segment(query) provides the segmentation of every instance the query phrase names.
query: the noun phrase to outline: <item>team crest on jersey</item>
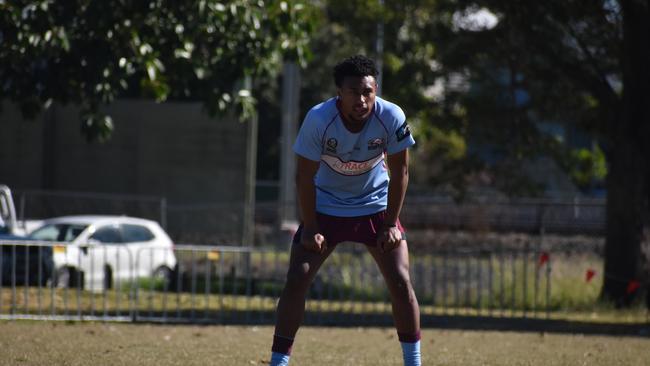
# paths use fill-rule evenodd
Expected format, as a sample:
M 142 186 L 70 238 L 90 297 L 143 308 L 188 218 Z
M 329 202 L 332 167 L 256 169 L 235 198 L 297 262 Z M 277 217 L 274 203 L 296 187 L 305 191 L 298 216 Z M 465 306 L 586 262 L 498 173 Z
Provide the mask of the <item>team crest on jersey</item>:
M 398 142 L 403 140 L 409 136 L 411 135 L 410 127 L 409 126 L 406 121 L 396 130 L 398 131 L 395 132 L 397 139 Z
M 338 141 L 334 138 L 329 138 L 326 143 L 327 145 L 327 146 L 326 150 L 333 153 L 336 153 L 336 149 L 338 144 Z
M 368 150 L 373 150 L 380 149 L 384 147 L 384 139 L 382 138 L 373 138 L 368 141 Z

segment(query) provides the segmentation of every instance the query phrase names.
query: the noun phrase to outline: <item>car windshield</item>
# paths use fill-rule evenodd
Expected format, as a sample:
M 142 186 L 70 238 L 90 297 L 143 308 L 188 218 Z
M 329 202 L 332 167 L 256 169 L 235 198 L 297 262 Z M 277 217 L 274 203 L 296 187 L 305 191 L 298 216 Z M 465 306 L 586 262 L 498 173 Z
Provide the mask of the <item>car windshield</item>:
M 47 224 L 36 230 L 29 235 L 30 239 L 45 241 L 55 241 L 70 242 L 74 240 L 86 229 L 88 225 L 76 224 L 67 224 L 59 223 L 57 224 Z

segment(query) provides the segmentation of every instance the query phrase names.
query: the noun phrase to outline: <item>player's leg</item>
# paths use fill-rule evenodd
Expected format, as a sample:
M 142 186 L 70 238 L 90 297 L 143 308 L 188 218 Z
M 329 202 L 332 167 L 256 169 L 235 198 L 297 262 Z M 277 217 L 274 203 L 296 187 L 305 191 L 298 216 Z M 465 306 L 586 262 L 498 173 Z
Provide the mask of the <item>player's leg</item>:
M 408 248 L 407 242 L 404 239 L 399 246 L 390 252 L 382 253 L 377 247 L 367 246 L 368 251 L 370 252 L 377 264 L 384 278 L 390 294 L 394 321 L 403 352 L 405 365 L 420 365 L 420 314 L 418 302 L 410 280 Z
M 318 270 L 327 257 L 332 253 L 334 246 L 330 247 L 323 253 L 318 253 L 306 250 L 300 243 L 293 243 L 291 249 L 290 262 L 285 284 L 278 303 L 276 315 L 276 324 L 272 349 L 273 353 L 272 357 L 281 358 L 288 360 L 295 335 L 303 319 L 305 308 L 305 298 L 308 290 Z M 284 363 L 278 362 L 274 363 L 272 359 L 271 365 L 281 365 Z
M 293 337 L 302 321 L 304 311 L 306 294 L 318 270 L 327 257 L 331 254 L 333 247 L 329 247 L 325 253 L 318 253 L 306 250 L 301 244 L 295 243 L 292 244 L 289 268 L 287 274 L 285 285 L 280 297 L 277 310 L 276 333 L 285 336 Z

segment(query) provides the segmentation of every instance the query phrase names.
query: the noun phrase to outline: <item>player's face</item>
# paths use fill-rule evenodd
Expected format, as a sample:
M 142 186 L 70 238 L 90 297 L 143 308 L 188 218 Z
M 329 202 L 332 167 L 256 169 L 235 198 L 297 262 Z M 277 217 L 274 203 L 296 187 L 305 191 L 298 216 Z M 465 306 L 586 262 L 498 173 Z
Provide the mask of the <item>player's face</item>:
M 341 112 L 348 122 L 357 123 L 363 123 L 370 115 L 374 106 L 376 95 L 376 91 L 377 85 L 374 76 L 354 77 L 349 76 L 344 78 L 338 90 L 338 94 L 340 102 L 339 108 Z

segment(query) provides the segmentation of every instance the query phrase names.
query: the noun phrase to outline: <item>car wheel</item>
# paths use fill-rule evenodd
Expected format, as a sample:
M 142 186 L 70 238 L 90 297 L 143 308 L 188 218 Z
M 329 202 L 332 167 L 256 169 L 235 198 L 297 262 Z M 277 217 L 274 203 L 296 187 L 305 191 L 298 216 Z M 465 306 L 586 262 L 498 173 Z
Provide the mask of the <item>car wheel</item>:
M 62 267 L 57 270 L 56 275 L 55 281 L 56 287 L 61 288 L 71 288 L 76 287 L 79 285 L 79 281 L 81 281 L 80 283 L 83 283 L 83 278 L 79 278 L 84 274 L 78 272 L 75 268 L 69 267 Z
M 43 261 L 42 262 L 30 264 L 30 269 L 32 265 L 36 268 L 29 274 L 29 281 L 28 285 L 31 286 L 46 287 L 51 283 L 50 279 L 51 275 L 51 270 L 47 262 Z
M 107 265 L 107 266 L 104 267 L 104 274 L 103 281 L 104 289 L 111 289 L 113 286 L 113 276 L 111 267 Z
M 153 278 L 157 284 L 162 282 L 163 289 L 168 290 L 170 289 L 170 285 L 172 280 L 172 270 L 169 268 L 165 266 L 161 266 L 156 269 L 153 274 Z

